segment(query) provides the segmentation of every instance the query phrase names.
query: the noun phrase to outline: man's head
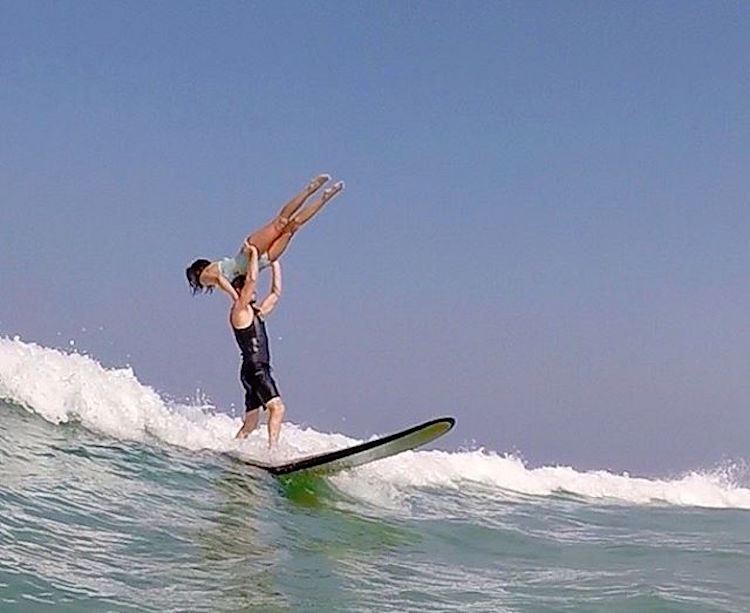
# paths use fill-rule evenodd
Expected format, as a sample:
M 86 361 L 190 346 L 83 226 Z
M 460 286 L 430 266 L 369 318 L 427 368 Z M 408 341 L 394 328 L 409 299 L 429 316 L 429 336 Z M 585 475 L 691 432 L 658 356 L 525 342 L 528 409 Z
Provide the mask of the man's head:
M 245 275 L 238 275 L 230 282 L 235 291 L 239 294 L 245 285 L 246 277 Z M 256 297 L 254 292 L 250 303 L 254 303 Z
M 200 276 L 203 271 L 211 262 L 205 259 L 196 259 L 186 270 L 186 274 L 188 282 L 194 295 L 204 291 L 211 292 L 213 288 L 207 288 L 202 285 L 200 281 Z

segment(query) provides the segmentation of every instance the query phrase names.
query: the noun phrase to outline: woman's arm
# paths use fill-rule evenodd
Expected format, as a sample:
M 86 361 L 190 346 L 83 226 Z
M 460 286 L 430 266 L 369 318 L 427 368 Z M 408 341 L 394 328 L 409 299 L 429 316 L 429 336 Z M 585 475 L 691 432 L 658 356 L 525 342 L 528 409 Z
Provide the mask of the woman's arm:
M 226 293 L 227 293 L 233 302 L 239 298 L 238 294 L 232 286 L 229 280 L 227 280 L 220 272 L 218 276 L 217 283 L 218 287 Z

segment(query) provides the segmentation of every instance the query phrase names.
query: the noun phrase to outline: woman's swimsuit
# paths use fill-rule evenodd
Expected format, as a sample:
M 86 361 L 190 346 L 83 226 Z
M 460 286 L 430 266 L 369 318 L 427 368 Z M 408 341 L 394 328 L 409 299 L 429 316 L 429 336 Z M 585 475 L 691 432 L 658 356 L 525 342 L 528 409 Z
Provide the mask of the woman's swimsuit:
M 223 276 L 231 282 L 235 277 L 246 274 L 249 261 L 248 255 L 241 250 L 234 258 L 226 257 L 218 261 L 219 270 Z M 264 269 L 270 266 L 270 261 L 267 253 L 262 253 L 258 260 L 258 265 L 259 271 Z

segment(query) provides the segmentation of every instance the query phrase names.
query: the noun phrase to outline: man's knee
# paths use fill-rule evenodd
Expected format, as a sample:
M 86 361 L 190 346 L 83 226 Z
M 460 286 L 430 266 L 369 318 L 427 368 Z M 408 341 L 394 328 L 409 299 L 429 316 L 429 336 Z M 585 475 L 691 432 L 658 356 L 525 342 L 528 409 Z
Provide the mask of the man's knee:
M 285 412 L 285 407 L 281 398 L 277 396 L 271 400 L 267 403 L 267 407 L 270 413 L 282 419 Z

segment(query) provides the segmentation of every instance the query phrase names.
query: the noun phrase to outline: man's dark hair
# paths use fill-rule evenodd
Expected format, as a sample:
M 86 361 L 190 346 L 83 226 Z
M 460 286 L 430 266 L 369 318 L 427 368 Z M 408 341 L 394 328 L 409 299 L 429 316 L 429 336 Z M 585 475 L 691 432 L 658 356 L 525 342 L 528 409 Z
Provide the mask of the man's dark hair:
M 196 259 L 186 270 L 187 279 L 192 291 L 193 295 L 203 292 L 209 293 L 213 291 L 212 287 L 205 288 L 200 282 L 200 276 L 203 271 L 211 262 L 205 259 Z
M 246 277 L 243 273 L 239 275 L 235 276 L 231 282 L 232 286 L 239 295 L 245 285 L 246 281 Z M 255 304 L 256 300 L 255 292 L 251 298 L 250 304 Z
M 239 293 L 245 285 L 246 276 L 242 274 L 234 277 L 231 282 L 232 287 Z

